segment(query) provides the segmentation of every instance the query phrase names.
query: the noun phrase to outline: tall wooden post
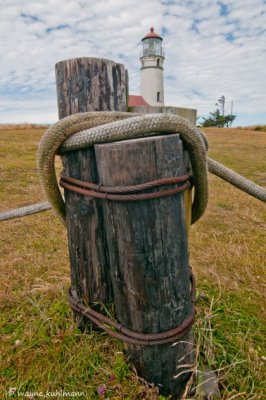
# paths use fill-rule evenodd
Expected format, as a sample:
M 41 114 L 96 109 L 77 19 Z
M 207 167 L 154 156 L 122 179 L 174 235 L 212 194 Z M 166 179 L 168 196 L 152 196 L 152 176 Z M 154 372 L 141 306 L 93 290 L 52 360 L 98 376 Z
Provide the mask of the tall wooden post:
M 140 333 L 159 333 L 172 329 L 181 324 L 188 315 L 191 308 L 188 257 L 188 247 L 183 192 L 173 196 L 157 199 L 133 202 L 103 201 L 104 218 L 110 261 L 110 272 L 114 294 L 115 309 L 119 322 L 128 328 Z M 95 146 L 97 167 L 100 181 L 105 186 L 129 186 L 165 178 L 186 174 L 186 164 L 184 160 L 182 144 L 178 134 L 123 141 Z M 127 354 L 140 375 L 160 388 L 161 393 L 167 395 L 171 394 L 180 399 L 190 374 L 184 372 L 194 361 L 192 334 L 189 332 L 173 346 L 173 343 L 156 346 L 145 346 L 127 345 Z M 180 373 L 179 379 L 173 378 Z
M 65 191 L 67 225 L 68 229 L 68 239 L 71 269 L 71 282 L 72 292 L 77 299 L 81 299 L 89 304 L 96 303 L 110 304 L 113 300 L 113 292 L 109 275 L 109 258 L 103 219 L 102 205 L 93 199 L 82 196 L 69 191 Z M 126 111 L 126 74 L 124 65 L 116 63 L 110 60 L 91 58 L 78 58 L 59 62 L 55 65 L 58 101 L 59 119 L 81 112 L 94 111 Z M 92 182 L 98 182 L 98 175 L 96 166 L 94 148 L 68 152 L 62 156 L 65 172 L 70 176 Z M 81 321 L 80 326 L 86 325 L 88 321 Z
M 72 295 L 90 304 L 94 302 L 107 304 L 114 301 L 117 319 L 126 327 L 141 333 L 160 333 L 176 327 L 188 316 L 191 307 L 190 298 L 187 234 L 185 219 L 184 195 L 180 193 L 170 197 L 132 203 L 111 202 L 104 200 L 96 200 L 65 190 L 69 247 L 71 266 L 71 277 Z M 75 178 L 108 186 L 119 185 L 132 185 L 162 178 L 181 175 L 186 171 L 187 163 L 179 136 L 175 134 L 99 145 L 89 148 L 63 154 L 63 161 L 66 174 Z M 126 111 L 126 81 L 124 67 L 111 61 L 85 58 L 64 61 L 56 64 L 59 118 L 78 112 L 110 110 Z M 151 346 L 125 345 L 127 354 L 141 376 L 158 386 L 162 394 L 172 394 L 174 398 L 180 398 L 190 374 L 184 371 L 193 363 L 194 357 L 191 329 L 181 340 L 174 344 L 166 344 Z

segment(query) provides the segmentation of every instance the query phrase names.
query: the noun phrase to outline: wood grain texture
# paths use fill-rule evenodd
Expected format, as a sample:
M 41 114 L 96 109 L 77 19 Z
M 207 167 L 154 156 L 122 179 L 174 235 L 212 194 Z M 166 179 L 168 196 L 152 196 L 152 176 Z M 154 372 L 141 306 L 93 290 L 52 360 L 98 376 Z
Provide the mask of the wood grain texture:
M 102 205 L 94 199 L 65 190 L 66 212 L 69 250 L 71 269 L 71 282 L 72 292 L 76 298 L 82 299 L 87 303 L 100 302 L 107 304 L 111 303 L 113 299 L 112 290 L 110 283 L 109 270 L 109 263 L 103 219 Z M 94 153 L 93 149 L 87 149 L 80 151 L 74 151 L 67 153 L 63 156 L 64 169 L 67 175 L 83 180 L 91 182 L 98 182 L 98 177 Z
M 59 119 L 63 118 L 67 116 L 81 112 L 94 111 L 126 111 L 126 74 L 124 65 L 116 63 L 110 60 L 95 58 L 85 58 L 76 58 L 59 62 L 55 65 L 58 105 Z
M 190 291 L 188 261 L 188 249 L 183 192 L 170 197 L 136 202 L 120 202 L 102 201 L 104 214 L 104 219 L 110 263 L 110 272 L 114 294 L 115 310 L 119 321 L 128 328 L 144 333 L 156 333 L 166 331 L 179 325 L 187 316 L 190 310 Z M 182 175 L 186 170 L 183 154 L 182 143 L 178 135 L 163 135 L 163 136 L 125 141 L 95 146 L 96 160 L 100 183 L 109 186 L 138 184 L 158 179 Z M 142 346 L 128 345 L 126 351 L 140 376 L 159 386 L 161 393 L 174 395 L 179 399 L 184 390 L 184 384 L 191 374 L 184 374 L 178 379 L 172 378 L 182 370 L 181 365 L 192 363 L 194 358 L 191 332 L 174 347 L 170 344 L 158 346 Z

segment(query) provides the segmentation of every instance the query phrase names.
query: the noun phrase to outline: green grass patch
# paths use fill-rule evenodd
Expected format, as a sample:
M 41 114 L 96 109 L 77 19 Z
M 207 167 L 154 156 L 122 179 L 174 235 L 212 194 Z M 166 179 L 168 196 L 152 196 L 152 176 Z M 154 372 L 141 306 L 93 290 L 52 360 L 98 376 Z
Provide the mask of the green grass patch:
M 98 388 L 104 385 L 109 398 L 127 399 L 156 398 L 153 392 L 137 378 L 132 366 L 128 363 L 122 351 L 122 344 L 104 334 L 94 333 L 82 334 L 74 322 L 64 294 L 53 298 L 44 298 L 40 296 L 30 296 L 11 310 L 7 308 L 3 310 L 4 319 L 1 324 L 1 333 L 4 337 L 5 359 L 2 375 L 2 381 L 6 391 L 11 387 L 19 388 L 20 392 L 53 391 L 63 387 L 65 391 L 84 391 L 85 395 L 81 398 L 98 399 Z M 241 393 L 241 399 L 263 399 L 265 384 L 263 380 L 265 337 L 262 323 L 254 312 L 255 306 L 249 307 L 247 303 L 240 304 L 239 299 L 247 297 L 248 293 L 221 292 L 205 281 L 198 286 L 197 318 L 194 330 L 198 352 L 196 370 L 201 372 L 203 365 L 207 365 L 214 370 L 219 378 L 220 388 L 224 399 L 230 399 L 234 394 Z
M 220 381 L 221 388 L 224 396 L 232 396 L 233 394 L 242 393 L 242 398 L 251 399 L 263 398 L 265 395 L 265 383 L 264 370 L 265 366 L 263 350 L 265 347 L 265 326 L 256 315 L 255 310 L 255 305 L 249 307 L 247 303 L 241 304 L 238 300 L 249 296 L 247 292 L 218 292 L 216 288 L 212 288 L 209 284 L 202 284 L 200 287 L 204 294 L 203 298 L 199 300 L 198 305 L 199 314 L 198 318 L 202 317 L 202 322 L 197 323 L 199 326 L 197 331 L 199 347 L 199 363 L 204 362 L 213 369 L 217 371 Z

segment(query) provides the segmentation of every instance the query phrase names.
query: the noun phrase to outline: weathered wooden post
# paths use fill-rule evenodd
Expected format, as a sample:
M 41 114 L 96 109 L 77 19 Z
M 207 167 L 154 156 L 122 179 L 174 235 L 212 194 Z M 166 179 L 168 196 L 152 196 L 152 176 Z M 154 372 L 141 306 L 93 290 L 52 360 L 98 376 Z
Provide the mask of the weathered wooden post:
M 115 308 L 118 320 L 126 327 L 140 333 L 156 333 L 165 332 L 181 324 L 189 315 L 191 308 L 188 256 L 188 248 L 183 194 L 179 193 L 173 196 L 132 202 L 103 201 L 105 227 L 107 236 L 110 261 L 110 273 L 113 285 Z M 184 175 L 186 171 L 186 165 L 184 161 L 182 143 L 178 135 L 174 134 L 119 142 L 95 146 L 97 166 L 100 182 L 105 186 L 124 186 L 140 184 L 156 180 Z M 126 350 L 139 375 L 158 385 L 162 394 L 175 394 L 179 399 L 190 374 L 185 373 L 175 380 L 174 376 L 187 369 L 187 365 L 192 365 L 194 360 L 192 335 L 190 331 L 173 345 L 173 342 L 169 344 L 140 346 L 129 344 Z M 164 186 L 160 190 L 166 190 L 170 188 Z
M 113 300 L 113 293 L 109 273 L 110 269 L 105 231 L 103 224 L 102 204 L 94 199 L 82 196 L 66 190 L 65 192 L 69 250 L 71 269 L 71 287 L 74 295 L 88 304 L 96 303 L 110 304 Z M 93 58 L 77 58 L 58 62 L 55 67 L 56 73 L 59 119 L 76 113 L 90 111 L 126 111 L 126 77 L 124 65 L 108 60 Z M 92 182 L 98 182 L 98 177 L 94 149 L 88 148 L 67 153 L 62 156 L 65 172 L 70 176 Z M 89 321 L 80 320 L 81 327 Z
M 77 299 L 86 303 L 101 302 L 107 304 L 114 301 L 116 316 L 120 324 L 139 334 L 154 334 L 166 332 L 179 326 L 191 313 L 190 281 L 189 276 L 187 232 L 185 216 L 184 193 L 177 193 L 172 196 L 146 200 L 121 202 L 104 200 L 97 200 L 65 190 L 69 247 L 71 264 L 71 280 L 72 292 Z M 91 148 L 63 154 L 63 161 L 66 174 L 77 179 L 109 186 L 124 186 L 140 184 L 160 179 L 175 177 L 186 174 L 187 164 L 179 134 L 173 134 L 98 145 Z M 125 111 L 126 106 L 125 70 L 123 66 L 107 60 L 89 59 L 76 59 L 60 62 L 56 66 L 59 114 L 60 118 L 80 111 L 111 110 Z M 152 345 L 126 344 L 127 354 L 141 376 L 158 386 L 162 394 L 172 394 L 174 398 L 180 398 L 190 375 L 188 365 L 192 365 L 194 360 L 193 341 L 190 327 L 181 339 L 171 343 Z M 161 191 L 174 187 L 170 185 L 150 190 Z

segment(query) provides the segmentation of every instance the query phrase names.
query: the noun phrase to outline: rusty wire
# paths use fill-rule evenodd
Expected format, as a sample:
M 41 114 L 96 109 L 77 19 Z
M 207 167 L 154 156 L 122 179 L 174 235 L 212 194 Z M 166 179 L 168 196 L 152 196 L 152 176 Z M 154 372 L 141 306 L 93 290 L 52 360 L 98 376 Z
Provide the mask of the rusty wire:
M 125 327 L 114 319 L 109 318 L 87 306 L 81 300 L 77 300 L 74 298 L 70 288 L 68 295 L 69 302 L 73 310 L 88 318 L 91 321 L 111 336 L 122 340 L 125 342 L 137 345 L 159 345 L 167 343 L 172 343 L 179 339 L 187 333 L 193 324 L 195 316 L 195 304 L 196 284 L 194 275 L 190 268 L 191 298 L 191 309 L 189 314 L 179 326 L 167 331 L 159 333 L 142 333 L 136 332 Z
M 61 174 L 60 185 L 66 189 L 77 193 L 96 198 L 117 201 L 133 201 L 155 199 L 157 198 L 170 196 L 190 188 L 190 184 L 189 175 L 185 175 L 157 180 L 137 185 L 123 186 L 113 186 L 111 187 L 84 181 L 70 177 L 65 174 Z M 146 189 L 172 184 L 181 183 L 185 183 L 172 189 L 147 193 L 136 193 Z M 122 194 L 124 193 L 132 193 L 130 194 Z M 132 192 L 135 192 L 133 195 Z

